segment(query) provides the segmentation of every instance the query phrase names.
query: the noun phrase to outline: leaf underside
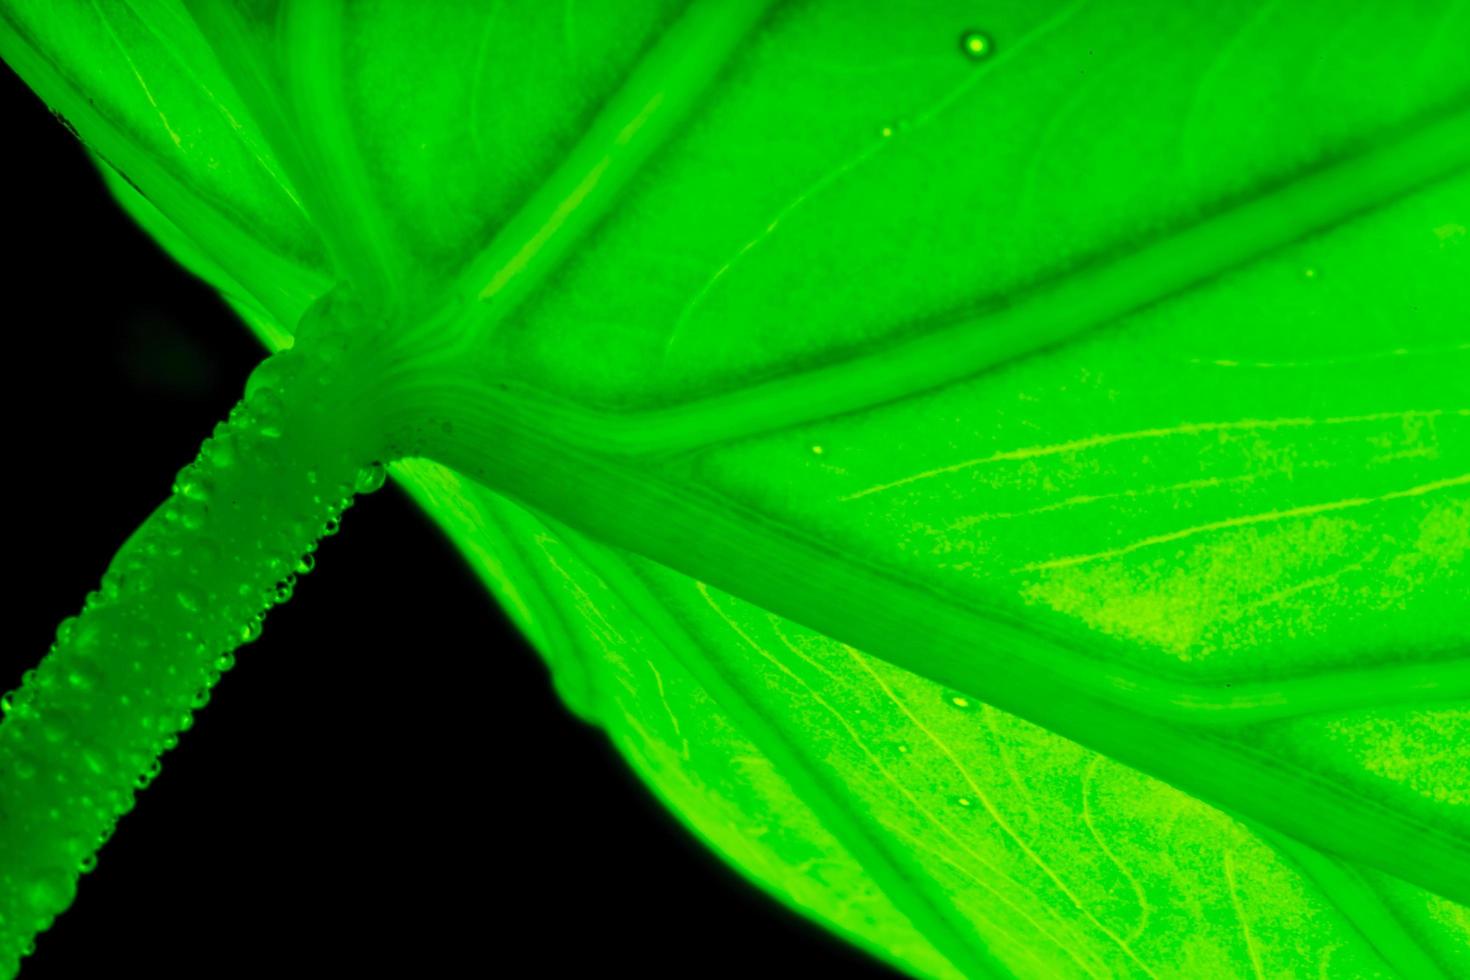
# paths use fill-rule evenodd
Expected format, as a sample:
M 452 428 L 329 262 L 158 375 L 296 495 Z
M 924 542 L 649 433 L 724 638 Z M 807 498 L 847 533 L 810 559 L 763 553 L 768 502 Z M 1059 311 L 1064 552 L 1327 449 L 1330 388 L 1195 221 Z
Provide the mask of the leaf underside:
M 520 483 L 493 490 L 425 459 L 394 467 L 547 659 L 570 707 L 604 728 L 650 787 L 705 841 L 777 897 L 908 971 L 937 976 L 1421 976 L 1470 974 L 1470 622 L 1466 600 L 1470 529 L 1470 72 L 1470 4 L 1183 5 L 997 4 L 946 4 L 778 5 L 751 31 L 555 269 L 469 356 L 520 394 L 583 473 L 584 499 Z M 233 51 L 269 51 L 290 110 L 279 116 L 229 56 L 210 6 L 137 1 L 53 9 L 8 3 L 0 30 L 5 56 L 86 139 L 123 204 L 184 263 L 220 288 L 270 346 L 343 271 L 378 270 L 401 291 L 448 292 L 595 132 L 624 79 L 663 56 L 658 39 L 716 8 L 577 3 L 463 13 L 384 0 L 303 25 L 267 3 L 240 20 Z M 1099 713 L 1054 718 L 1038 677 L 1090 705 Z M 1160 773 L 1172 752 L 1198 770 L 1185 790 L 1118 760 Z M 663 516 L 618 494 L 636 483 L 678 499 Z M 973 61 L 957 39 L 983 28 L 994 54 Z M 1416 861 L 1394 844 L 1409 838 L 1450 861 Z M 729 542 L 681 548 L 704 532 Z

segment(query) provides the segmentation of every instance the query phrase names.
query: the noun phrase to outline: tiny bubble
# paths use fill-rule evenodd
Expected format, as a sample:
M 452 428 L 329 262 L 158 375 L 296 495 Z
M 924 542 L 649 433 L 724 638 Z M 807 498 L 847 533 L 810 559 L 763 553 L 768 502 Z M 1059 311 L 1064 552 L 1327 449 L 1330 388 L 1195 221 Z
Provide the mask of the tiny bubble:
M 136 777 L 135 782 L 135 786 L 139 789 L 143 789 L 150 785 L 153 780 L 158 776 L 161 771 L 161 761 L 155 759 L 145 770 Z
M 990 37 L 982 31 L 976 30 L 970 30 L 963 34 L 960 41 L 962 53 L 971 60 L 980 61 L 989 57 L 993 52 L 994 46 Z

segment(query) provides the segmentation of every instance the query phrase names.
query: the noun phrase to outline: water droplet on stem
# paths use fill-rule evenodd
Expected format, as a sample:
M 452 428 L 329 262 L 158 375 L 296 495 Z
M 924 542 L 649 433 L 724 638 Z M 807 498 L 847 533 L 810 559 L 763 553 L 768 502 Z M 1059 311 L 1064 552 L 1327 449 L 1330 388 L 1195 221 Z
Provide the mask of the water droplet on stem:
M 355 493 L 366 494 L 374 492 L 383 486 L 387 477 L 386 469 L 382 463 L 374 462 L 358 470 L 354 484 Z

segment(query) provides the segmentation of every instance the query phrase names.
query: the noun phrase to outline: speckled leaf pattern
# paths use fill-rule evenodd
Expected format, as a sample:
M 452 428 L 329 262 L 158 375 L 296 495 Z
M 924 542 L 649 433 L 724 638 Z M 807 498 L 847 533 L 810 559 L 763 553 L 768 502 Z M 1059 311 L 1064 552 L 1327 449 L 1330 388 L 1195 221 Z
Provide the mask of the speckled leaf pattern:
M 394 468 L 544 655 L 570 708 L 607 731 L 635 769 L 697 835 L 775 896 L 905 970 L 930 976 L 1347 977 L 1470 975 L 1470 221 L 1470 4 L 1068 3 L 775 4 L 690 93 L 686 117 L 618 184 L 548 275 L 467 354 L 555 450 L 492 488 L 424 459 Z M 64 8 L 6 5 L 5 54 L 106 160 L 118 199 L 183 262 L 222 290 L 269 345 L 281 346 L 301 312 L 343 272 L 426 293 L 499 289 L 483 275 L 522 213 L 583 149 L 624 79 L 665 55 L 659 38 L 723 16 L 721 4 L 489 4 L 471 14 L 406 2 L 257 4 L 232 21 L 213 3 L 128 2 Z M 301 135 L 229 51 L 271 51 L 288 79 L 292 58 L 334 58 L 340 85 L 299 84 L 290 104 L 333 138 Z M 588 172 L 550 219 L 574 223 L 602 171 Z M 979 29 L 989 47 L 973 58 L 959 40 Z
M 1470 966 L 1464 942 L 1470 919 L 1464 906 L 1371 872 L 1350 871 L 1325 883 L 1300 873 L 1296 851 L 1278 849 L 1223 813 L 1082 746 L 647 561 L 603 548 L 423 463 L 407 471 L 452 530 L 472 529 L 492 559 L 481 567 L 553 658 L 567 700 L 602 723 L 642 776 L 710 844 L 792 906 L 816 915 L 894 961 L 925 974 L 958 975 L 935 943 L 984 944 L 1022 976 L 1396 976 L 1334 903 L 1370 899 L 1397 921 L 1425 960 L 1399 960 L 1398 971 L 1446 967 L 1454 976 Z M 1449 728 L 1467 721 L 1464 710 L 1382 718 L 1393 730 Z M 1436 761 L 1400 749 L 1400 768 L 1426 773 Z

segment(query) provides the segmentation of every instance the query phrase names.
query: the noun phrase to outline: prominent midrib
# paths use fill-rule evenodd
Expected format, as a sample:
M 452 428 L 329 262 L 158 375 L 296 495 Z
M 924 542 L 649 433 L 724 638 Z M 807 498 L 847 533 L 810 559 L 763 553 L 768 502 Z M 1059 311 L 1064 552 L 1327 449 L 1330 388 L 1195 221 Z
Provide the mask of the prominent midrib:
M 331 259 L 334 275 L 351 283 L 357 294 L 370 299 L 375 308 L 389 310 L 404 303 L 402 278 L 409 265 L 394 236 L 380 199 L 372 192 L 345 101 L 343 82 L 344 7 L 341 0 L 323 0 L 289 5 L 274 26 L 273 50 L 264 50 L 247 25 L 248 16 L 221 0 L 188 0 L 189 13 L 275 159 L 279 161 Z
M 1271 252 L 1401 198 L 1426 185 L 1470 167 L 1470 97 L 1462 97 L 1411 125 L 1386 135 L 1360 151 L 1289 177 L 1271 190 L 1125 251 L 1044 280 L 985 313 L 959 312 L 914 325 L 906 337 L 823 366 L 664 408 L 625 412 L 597 410 L 527 387 L 513 387 L 512 411 L 570 443 L 608 454 L 646 454 L 684 451 L 853 412 L 951 384 L 1008 361 L 1058 345 L 1209 280 Z
M 445 299 L 449 307 L 463 312 L 443 319 L 448 328 L 437 344 L 449 348 L 439 353 L 455 358 L 466 349 L 485 345 L 495 327 L 554 273 L 604 215 L 613 209 L 632 180 L 678 127 L 770 5 L 771 0 L 720 0 L 691 4 L 644 55 L 561 162 L 478 255 L 469 260 Z
M 976 602 L 973 595 L 943 593 L 941 600 L 963 610 L 978 630 L 1025 638 L 1023 645 L 1006 650 L 1005 659 L 1020 658 L 1037 670 L 1062 673 L 1070 683 L 1086 688 L 1090 695 L 1162 720 L 1202 729 L 1236 729 L 1242 726 L 1321 713 L 1408 704 L 1455 702 L 1470 698 L 1470 649 L 1457 648 L 1426 662 L 1390 662 L 1337 667 L 1260 679 L 1233 677 L 1206 681 L 1131 666 L 1090 653 L 1069 636 L 1044 629 L 1033 622 Z M 489 424 L 532 433 L 541 431 L 534 421 L 520 416 L 497 386 L 478 381 L 458 389 L 443 378 L 429 394 L 440 414 L 472 427 Z M 790 539 L 804 538 L 805 532 L 769 514 L 744 511 L 737 503 L 724 499 L 704 501 L 709 488 L 687 486 L 682 504 L 716 519 L 742 520 L 771 534 Z M 587 461 L 588 470 L 605 468 L 623 478 L 634 474 L 634 464 L 553 439 L 564 451 Z M 430 449 L 428 456 L 450 464 L 493 488 L 499 486 L 493 475 L 460 463 L 457 447 L 447 457 Z M 651 484 L 664 483 L 653 469 L 643 468 L 636 473 Z M 861 563 L 855 556 L 826 554 L 826 560 Z M 459 433 L 443 441 L 463 446 Z M 566 521 L 574 511 L 557 512 Z M 938 584 L 927 585 L 939 595 Z
M 498 417 L 489 399 L 474 394 L 423 408 L 433 417 L 454 418 L 453 431 L 430 434 L 429 456 L 500 492 L 505 492 L 607 543 L 634 551 L 930 679 L 978 698 L 1142 770 L 1229 811 L 1273 825 L 1283 832 L 1464 902 L 1470 893 L 1470 840 L 1449 827 L 1399 812 L 1315 773 L 1273 760 L 1222 733 L 1147 714 L 1093 677 L 1076 678 L 1047 637 L 975 612 L 958 600 L 837 553 L 816 539 L 690 487 L 670 485 L 651 472 L 602 458 Z M 486 445 L 498 446 L 493 460 L 484 455 Z

